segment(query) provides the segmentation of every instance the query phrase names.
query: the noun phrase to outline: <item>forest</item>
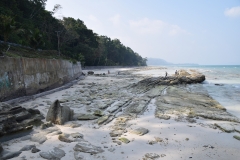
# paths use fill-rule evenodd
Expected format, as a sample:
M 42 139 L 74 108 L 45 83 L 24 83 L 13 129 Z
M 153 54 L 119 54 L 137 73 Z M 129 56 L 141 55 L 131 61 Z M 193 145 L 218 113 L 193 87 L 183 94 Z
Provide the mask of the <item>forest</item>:
M 60 19 L 55 18 L 54 15 L 61 6 L 58 4 L 55 5 L 52 11 L 45 10 L 46 0 L 0 0 L 0 37 L 1 43 L 8 42 L 19 44 L 24 46 L 28 46 L 36 50 L 57 50 L 59 55 L 63 55 L 76 61 L 80 61 L 85 66 L 146 66 L 147 59 L 143 58 L 129 47 L 123 45 L 119 39 L 112 39 L 106 36 L 99 35 L 87 27 L 82 20 L 69 17 L 64 17 Z

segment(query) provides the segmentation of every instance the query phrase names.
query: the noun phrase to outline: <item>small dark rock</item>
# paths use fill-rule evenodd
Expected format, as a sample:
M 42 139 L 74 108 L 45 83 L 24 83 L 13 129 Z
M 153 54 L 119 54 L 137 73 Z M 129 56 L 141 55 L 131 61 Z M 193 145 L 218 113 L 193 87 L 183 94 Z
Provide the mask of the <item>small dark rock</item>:
M 95 73 L 92 71 L 88 71 L 88 75 L 93 75 Z
M 28 112 L 32 114 L 40 114 L 40 111 L 38 109 L 34 109 L 30 108 L 29 110 L 28 108 Z
M 83 134 L 77 132 L 75 133 L 71 133 L 71 136 L 74 138 L 83 138 Z
M 32 149 L 33 148 L 35 148 L 35 145 L 28 145 L 24 146 L 21 150 L 20 148 L 20 151 L 28 151 Z
M 40 151 L 41 151 L 41 150 L 35 147 L 34 148 L 33 147 L 31 151 L 32 153 L 36 153 Z

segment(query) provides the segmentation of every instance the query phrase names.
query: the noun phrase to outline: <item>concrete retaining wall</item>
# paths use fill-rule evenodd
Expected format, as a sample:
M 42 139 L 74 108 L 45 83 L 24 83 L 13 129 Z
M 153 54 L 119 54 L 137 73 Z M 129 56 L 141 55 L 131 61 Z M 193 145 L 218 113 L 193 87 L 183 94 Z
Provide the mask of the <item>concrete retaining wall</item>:
M 82 72 L 81 65 L 79 62 L 74 64 L 66 60 L 49 59 L 27 58 L 20 58 L 0 57 L 0 101 L 4 101 L 18 97 L 32 95 L 38 93 L 58 87 L 79 77 Z

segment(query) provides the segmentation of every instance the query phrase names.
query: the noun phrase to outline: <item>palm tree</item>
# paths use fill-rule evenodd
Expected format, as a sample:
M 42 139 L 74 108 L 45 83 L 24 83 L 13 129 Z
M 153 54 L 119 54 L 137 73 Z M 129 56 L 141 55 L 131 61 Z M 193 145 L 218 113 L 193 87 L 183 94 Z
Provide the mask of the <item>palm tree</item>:
M 13 18 L 9 16 L 5 15 L 0 15 L 0 22 L 1 20 L 0 27 L 0 32 L 3 36 L 4 37 L 4 41 L 7 42 L 8 39 L 11 34 L 14 33 L 22 32 L 24 31 L 23 29 L 19 29 L 15 26 L 15 22 Z
M 31 47 L 33 47 L 35 49 L 40 45 L 45 45 L 44 41 L 43 40 L 43 36 L 40 31 L 39 29 L 34 29 L 36 30 L 31 31 L 33 30 L 29 30 L 30 34 L 29 35 L 29 40 Z

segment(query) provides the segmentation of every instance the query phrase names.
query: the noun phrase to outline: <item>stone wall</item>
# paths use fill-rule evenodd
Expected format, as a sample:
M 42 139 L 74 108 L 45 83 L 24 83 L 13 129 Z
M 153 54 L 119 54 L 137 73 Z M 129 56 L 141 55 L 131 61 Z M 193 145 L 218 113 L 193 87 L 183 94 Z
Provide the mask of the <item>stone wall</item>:
M 15 98 L 23 96 L 32 95 L 38 93 L 58 87 L 79 77 L 82 73 L 81 66 L 80 62 L 74 64 L 66 60 L 49 59 L 31 58 L 20 58 L 0 57 L 0 101 L 4 101 Z

